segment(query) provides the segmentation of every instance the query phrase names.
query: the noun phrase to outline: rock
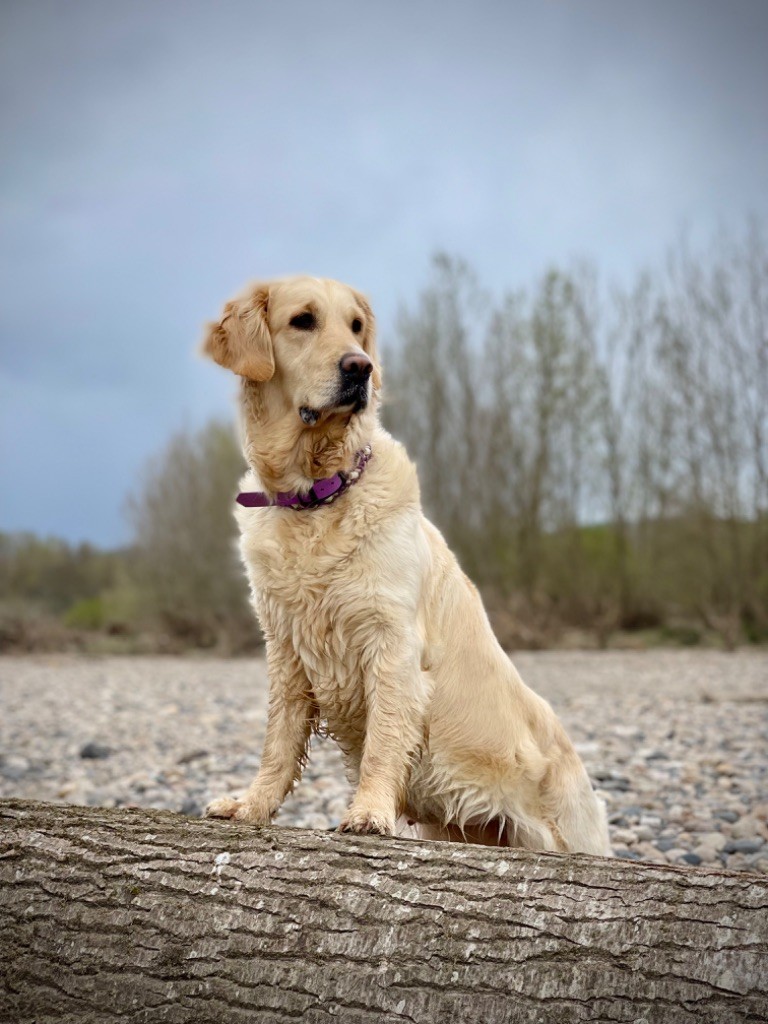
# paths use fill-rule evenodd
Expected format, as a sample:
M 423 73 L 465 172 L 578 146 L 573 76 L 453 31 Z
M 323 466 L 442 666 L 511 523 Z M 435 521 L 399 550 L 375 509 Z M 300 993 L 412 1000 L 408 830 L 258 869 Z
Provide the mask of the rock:
M 80 783 L 71 783 L 62 788 L 62 797 L 66 802 L 71 804 L 86 805 L 88 801 L 88 793 Z
M 83 759 L 106 759 L 110 757 L 112 753 L 112 748 L 94 741 L 90 741 L 81 747 L 79 755 Z
M 711 845 L 701 844 L 696 846 L 692 852 L 704 863 L 713 863 L 719 860 L 719 851 Z
M 728 870 L 735 871 L 745 870 L 749 868 L 749 863 L 746 856 L 739 853 L 728 855 L 724 855 L 724 865 Z
M 624 774 L 613 768 L 602 767 L 593 769 L 592 775 L 595 779 L 601 782 L 612 781 L 621 781 L 629 784 L 629 781 Z
M 29 761 L 23 757 L 12 755 L 13 756 L 0 758 L 0 774 L 7 779 L 12 781 L 16 781 L 24 777 L 29 771 L 31 766 Z
M 730 810 L 719 810 L 714 812 L 713 816 L 714 818 L 728 822 L 732 824 L 737 822 L 740 819 L 738 813 Z
M 666 863 L 666 858 L 664 854 L 655 847 L 652 843 L 646 842 L 639 842 L 634 848 L 640 855 L 642 859 L 660 863 Z
M 576 750 L 582 758 L 589 758 L 594 757 L 600 754 L 601 750 L 600 744 L 593 741 L 587 741 L 585 742 L 575 742 L 574 746 Z
M 180 808 L 180 813 L 183 815 L 197 818 L 201 818 L 203 815 L 203 808 L 197 800 L 193 797 L 189 797 L 184 800 Z
M 623 808 L 623 814 L 629 818 L 640 818 L 643 814 L 643 808 L 638 805 L 628 805 Z
M 728 854 L 749 854 L 758 853 L 766 843 L 761 837 L 755 839 L 745 839 L 729 840 L 725 845 L 724 852 Z
M 673 850 L 677 847 L 677 837 L 673 838 L 661 838 L 656 840 L 655 845 L 657 849 L 666 854 L 668 851 Z
M 645 734 L 639 727 L 632 725 L 627 726 L 623 725 L 615 725 L 612 730 L 615 735 L 626 740 L 634 740 L 641 741 L 645 739 Z
M 127 781 L 128 787 L 135 792 L 140 794 L 144 794 L 152 784 L 152 780 L 151 776 L 144 772 L 140 772 L 132 776 Z
M 640 822 L 641 826 L 646 826 L 652 829 L 657 830 L 661 829 L 663 825 L 663 821 L 661 817 L 654 815 L 642 814 L 640 817 Z
M 328 817 L 324 815 L 316 813 L 309 813 L 304 818 L 302 827 L 321 830 L 325 829 L 326 830 L 332 827 Z
M 117 804 L 115 798 L 106 791 L 102 789 L 93 789 L 86 794 L 86 805 L 94 807 L 113 807 Z
M 717 852 L 722 851 L 726 844 L 727 840 L 725 836 L 720 832 L 708 832 L 697 835 L 698 844 L 702 846 L 707 846 L 712 848 Z
M 332 800 L 327 803 L 327 812 L 331 818 L 340 821 L 346 812 L 349 801 L 349 797 L 345 796 Z
M 684 848 L 674 847 L 668 850 L 667 850 L 665 854 L 667 861 L 672 863 L 677 862 L 683 859 L 687 852 Z
M 179 765 L 184 765 L 209 756 L 209 751 L 205 749 L 197 749 L 185 753 L 180 757 L 178 759 L 176 763 Z
M 683 854 L 683 855 L 680 859 L 686 863 L 690 864 L 694 866 L 702 864 L 702 859 L 699 855 L 694 852 L 688 852 Z
M 638 836 L 632 829 L 624 828 L 618 828 L 613 831 L 613 841 L 628 846 L 632 846 L 637 842 Z
M 629 792 L 631 789 L 631 784 L 628 779 L 621 777 L 601 780 L 601 787 L 609 791 L 622 792 Z
M 735 840 L 755 838 L 759 834 L 758 829 L 760 824 L 756 818 L 750 815 L 746 815 L 733 824 L 731 835 Z
M 694 833 L 699 835 L 704 834 L 708 834 L 712 832 L 713 824 L 712 820 L 708 818 L 689 816 L 684 820 L 685 828 L 688 833 Z

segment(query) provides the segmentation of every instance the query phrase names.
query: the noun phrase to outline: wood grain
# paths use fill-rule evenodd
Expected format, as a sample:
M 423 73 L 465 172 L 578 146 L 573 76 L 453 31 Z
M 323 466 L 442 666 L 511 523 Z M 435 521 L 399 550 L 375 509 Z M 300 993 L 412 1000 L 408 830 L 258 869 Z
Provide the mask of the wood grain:
M 0 803 L 0 1021 L 44 1023 L 65 1020 L 111 1022 L 379 1021 L 556 1022 L 618 1021 L 755 1022 L 768 1019 L 768 880 L 764 876 L 451 844 L 429 843 L 192 820 L 165 812 L 102 809 L 8 801 Z

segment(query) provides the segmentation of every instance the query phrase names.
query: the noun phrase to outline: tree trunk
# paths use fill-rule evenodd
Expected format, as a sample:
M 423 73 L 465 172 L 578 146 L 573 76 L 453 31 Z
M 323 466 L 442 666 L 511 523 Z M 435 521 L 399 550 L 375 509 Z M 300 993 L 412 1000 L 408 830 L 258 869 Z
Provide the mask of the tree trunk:
M 7 801 L 0 804 L 0 1021 L 18 1024 L 60 1021 L 203 1022 L 289 1021 L 430 1022 L 703 1022 L 764 1021 L 768 1015 L 768 879 L 760 876 L 605 859 L 334 834 L 193 820 L 160 811 L 114 810 Z

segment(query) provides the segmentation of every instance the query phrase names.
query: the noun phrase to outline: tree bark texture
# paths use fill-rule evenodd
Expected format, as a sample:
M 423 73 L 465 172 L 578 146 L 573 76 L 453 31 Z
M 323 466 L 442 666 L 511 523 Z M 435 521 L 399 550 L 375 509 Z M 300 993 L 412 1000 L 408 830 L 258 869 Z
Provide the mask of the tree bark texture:
M 133 1022 L 414 1022 L 696 1022 L 765 1021 L 768 1017 L 768 879 L 758 875 L 529 852 L 193 820 L 161 811 L 115 810 L 8 801 L 0 803 L 0 1020 L 17 1024 L 47 1024 L 54 1021 Z

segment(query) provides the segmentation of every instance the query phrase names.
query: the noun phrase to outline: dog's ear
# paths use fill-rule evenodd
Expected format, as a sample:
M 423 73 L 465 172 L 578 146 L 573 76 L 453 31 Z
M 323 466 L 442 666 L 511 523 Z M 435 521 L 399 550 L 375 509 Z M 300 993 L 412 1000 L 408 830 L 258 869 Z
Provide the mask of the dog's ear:
M 372 381 L 375 390 L 380 390 L 382 385 L 381 371 L 376 346 L 376 321 L 371 307 L 366 297 L 360 292 L 353 290 L 354 296 L 364 315 L 365 321 L 365 326 L 361 341 L 362 347 L 373 363 Z
M 220 365 L 247 379 L 263 382 L 271 379 L 275 371 L 273 348 L 267 318 L 269 295 L 269 284 L 257 284 L 244 295 L 225 304 L 221 321 L 208 324 L 201 351 Z

